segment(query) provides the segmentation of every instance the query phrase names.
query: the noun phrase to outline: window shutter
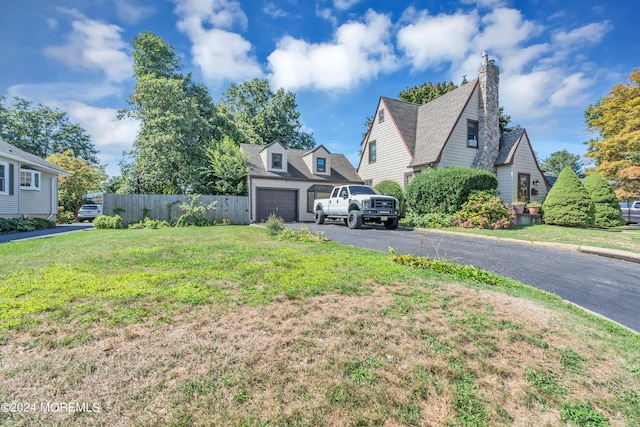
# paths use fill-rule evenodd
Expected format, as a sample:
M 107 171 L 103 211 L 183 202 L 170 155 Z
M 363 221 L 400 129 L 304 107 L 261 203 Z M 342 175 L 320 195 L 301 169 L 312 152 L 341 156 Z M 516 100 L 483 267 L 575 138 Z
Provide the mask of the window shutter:
M 14 164 L 9 164 L 9 177 L 8 181 L 9 189 L 9 195 L 14 195 Z

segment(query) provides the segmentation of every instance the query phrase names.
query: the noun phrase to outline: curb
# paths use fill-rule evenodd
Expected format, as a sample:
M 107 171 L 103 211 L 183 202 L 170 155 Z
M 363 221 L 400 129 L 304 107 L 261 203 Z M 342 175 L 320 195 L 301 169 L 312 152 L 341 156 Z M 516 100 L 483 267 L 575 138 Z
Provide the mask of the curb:
M 415 231 L 436 233 L 443 234 L 453 234 L 459 236 L 464 236 L 476 238 L 482 238 L 492 240 L 497 240 L 506 242 L 545 247 L 554 249 L 571 251 L 611 258 L 640 264 L 640 253 L 636 253 L 619 250 L 570 244 L 548 242 L 544 242 L 521 240 L 510 238 L 505 238 L 493 236 L 487 236 L 434 229 L 414 228 Z

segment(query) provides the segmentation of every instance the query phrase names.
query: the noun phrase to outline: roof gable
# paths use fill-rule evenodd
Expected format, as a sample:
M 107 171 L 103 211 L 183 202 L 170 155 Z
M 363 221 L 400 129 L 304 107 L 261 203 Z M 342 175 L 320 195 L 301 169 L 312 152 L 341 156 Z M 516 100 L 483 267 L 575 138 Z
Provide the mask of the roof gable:
M 381 97 L 381 104 L 386 107 L 388 114 L 398 130 L 408 149 L 411 156 L 414 156 L 416 141 L 416 129 L 418 114 L 419 104 L 403 101 L 385 97 Z
M 69 176 L 69 173 L 40 157 L 22 150 L 0 139 L 0 156 L 1 156 L 27 164 L 33 167 L 36 167 L 51 173 L 63 176 Z

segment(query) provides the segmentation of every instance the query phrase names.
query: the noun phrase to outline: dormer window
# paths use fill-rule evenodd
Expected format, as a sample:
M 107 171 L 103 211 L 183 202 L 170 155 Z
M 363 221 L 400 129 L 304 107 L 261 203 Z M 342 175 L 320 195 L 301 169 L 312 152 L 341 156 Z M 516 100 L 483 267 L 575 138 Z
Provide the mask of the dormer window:
M 280 153 L 272 153 L 271 166 L 272 169 L 282 169 L 282 154 Z
M 316 168 L 317 172 L 321 173 L 325 173 L 326 171 L 326 159 L 324 158 L 318 157 L 316 160 Z
M 467 123 L 467 147 L 478 148 L 478 121 L 468 120 Z
M 21 189 L 26 190 L 40 190 L 40 186 L 41 176 L 40 172 L 34 170 L 28 169 L 21 169 L 20 174 L 20 183 Z

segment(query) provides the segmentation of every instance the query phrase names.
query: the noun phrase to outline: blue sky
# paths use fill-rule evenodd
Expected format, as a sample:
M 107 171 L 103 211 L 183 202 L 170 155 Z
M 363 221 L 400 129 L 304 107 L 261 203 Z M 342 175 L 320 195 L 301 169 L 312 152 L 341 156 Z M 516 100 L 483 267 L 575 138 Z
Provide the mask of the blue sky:
M 373 115 L 380 96 L 396 97 L 400 91 L 427 81 L 460 83 L 464 75 L 473 80 L 485 49 L 501 70 L 500 103 L 514 123 L 526 128 L 534 149 L 542 159 L 561 148 L 582 156 L 587 150 L 583 143 L 594 135 L 586 132 L 583 114 L 588 105 L 605 95 L 640 64 L 640 32 L 634 3 L 584 0 L 511 1 L 507 0 L 415 1 L 315 0 L 61 0 L 25 0 L 4 2 L 0 19 L 0 94 L 25 98 L 67 112 L 71 121 L 82 125 L 90 134 L 110 175 L 118 175 L 122 151 L 130 148 L 137 131 L 137 122 L 115 118 L 133 90 L 131 39 L 141 31 L 151 31 L 164 38 L 181 56 L 185 72 L 192 72 L 196 81 L 206 84 L 216 102 L 230 83 L 266 77 L 274 89 L 282 87 L 295 93 L 304 128 L 332 152 L 345 154 L 356 165 L 366 117 Z

